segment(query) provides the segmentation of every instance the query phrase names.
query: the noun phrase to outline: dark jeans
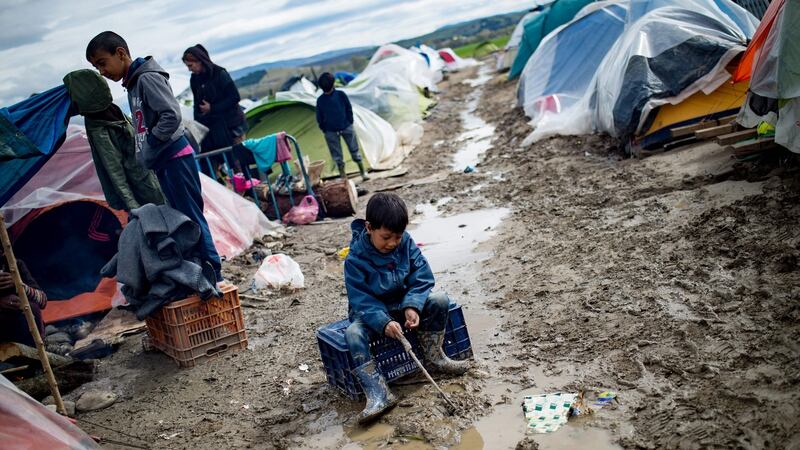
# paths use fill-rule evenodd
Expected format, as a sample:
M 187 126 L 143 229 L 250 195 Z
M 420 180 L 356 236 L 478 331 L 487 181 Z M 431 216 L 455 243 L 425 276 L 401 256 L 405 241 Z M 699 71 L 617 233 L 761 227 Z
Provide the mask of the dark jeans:
M 359 147 L 356 135 L 352 124 L 343 130 L 336 132 L 328 131 L 324 132 L 325 139 L 332 157 L 338 166 L 340 166 L 344 164 L 341 146 L 341 138 L 344 138 L 346 144 L 350 152 L 353 161 L 360 162 L 362 159 L 359 153 Z
M 193 155 L 188 155 L 166 161 L 163 166 L 155 171 L 163 192 L 170 206 L 184 214 L 200 226 L 201 232 L 200 252 L 202 261 L 211 263 L 217 277 L 217 281 L 221 280 L 221 259 L 216 250 L 208 224 L 203 214 L 204 201 L 203 201 L 199 175 Z
M 14 342 L 26 345 L 32 347 L 36 347 L 26 321 L 24 314 L 21 310 L 12 310 L 0 309 L 0 324 L 3 324 L 0 328 L 0 343 L 7 342 Z M 30 306 L 40 332 L 43 340 L 44 338 L 44 327 L 41 318 L 41 310 L 35 303 L 31 302 Z
M 383 333 L 378 334 L 357 318 L 346 330 L 345 337 L 352 357 L 356 367 L 360 366 L 370 361 L 371 357 L 369 345 L 370 341 L 382 336 Z M 450 300 L 446 293 L 438 292 L 429 295 L 420 314 L 420 324 L 418 330 L 422 331 L 439 332 L 445 329 L 448 316 Z M 400 310 L 389 310 L 391 317 L 403 326 L 405 322 L 404 312 Z

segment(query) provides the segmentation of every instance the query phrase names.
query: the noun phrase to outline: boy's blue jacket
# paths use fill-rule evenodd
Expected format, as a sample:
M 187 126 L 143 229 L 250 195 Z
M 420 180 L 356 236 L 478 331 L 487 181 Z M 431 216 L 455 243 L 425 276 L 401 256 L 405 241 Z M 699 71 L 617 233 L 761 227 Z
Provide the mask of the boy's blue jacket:
M 363 219 L 357 219 L 351 223 L 352 237 L 349 253 L 344 264 L 345 283 L 349 300 L 349 317 L 351 321 L 359 319 L 378 334 L 383 335 L 385 327 L 392 320 L 388 311 L 404 310 L 410 306 L 420 313 L 435 283 L 434 276 L 426 259 L 408 233 L 404 232 L 401 242 L 395 250 L 387 254 L 380 253 L 372 244 Z

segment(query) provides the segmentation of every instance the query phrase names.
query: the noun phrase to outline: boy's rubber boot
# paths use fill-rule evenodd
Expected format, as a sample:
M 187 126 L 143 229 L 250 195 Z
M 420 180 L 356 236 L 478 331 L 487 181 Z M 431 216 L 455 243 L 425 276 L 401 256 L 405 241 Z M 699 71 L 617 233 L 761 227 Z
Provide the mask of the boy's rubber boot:
M 338 168 L 340 175 L 341 178 L 345 180 L 349 179 L 348 178 L 346 170 L 344 163 L 343 165 L 339 165 Z
M 357 164 L 359 168 L 360 174 L 362 178 L 363 181 L 366 181 L 370 179 L 370 178 L 365 169 L 363 163 L 363 161 L 358 161 Z
M 391 393 L 383 376 L 376 368 L 374 361 L 371 361 L 354 369 L 354 373 L 360 382 L 366 397 L 366 405 L 364 409 L 358 416 L 357 420 L 359 424 L 367 423 L 375 419 L 390 409 L 397 403 L 397 398 Z
M 418 334 L 418 339 L 426 362 L 432 370 L 447 374 L 461 375 L 468 371 L 470 367 L 470 361 L 456 361 L 449 358 L 444 352 L 442 347 L 444 339 L 444 331 L 438 332 L 424 332 L 420 331 Z

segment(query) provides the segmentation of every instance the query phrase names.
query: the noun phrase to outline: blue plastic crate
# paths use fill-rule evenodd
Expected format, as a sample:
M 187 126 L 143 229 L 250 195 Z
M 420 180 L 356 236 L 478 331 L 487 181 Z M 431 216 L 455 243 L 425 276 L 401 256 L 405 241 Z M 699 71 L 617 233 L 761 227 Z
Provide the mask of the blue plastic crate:
M 328 383 L 339 390 L 346 396 L 352 399 L 358 399 L 363 393 L 360 385 L 352 371 L 355 367 L 347 346 L 344 333 L 350 324 L 350 320 L 343 320 L 320 327 L 316 333 L 321 356 L 325 369 Z M 405 352 L 399 341 L 386 337 L 381 337 L 369 343 L 378 368 L 387 380 L 391 382 L 418 370 L 415 363 Z M 473 354 L 470 341 L 461 306 L 451 303 L 449 311 L 443 347 L 447 355 L 451 358 L 460 360 L 470 358 Z M 419 346 L 415 333 L 406 331 L 405 334 L 417 355 L 421 357 Z

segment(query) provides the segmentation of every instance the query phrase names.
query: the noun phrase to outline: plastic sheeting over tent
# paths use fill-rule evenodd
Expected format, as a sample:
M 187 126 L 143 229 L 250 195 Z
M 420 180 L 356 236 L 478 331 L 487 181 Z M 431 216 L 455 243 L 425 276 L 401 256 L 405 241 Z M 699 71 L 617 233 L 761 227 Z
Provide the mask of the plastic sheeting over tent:
M 450 48 L 443 48 L 438 51 L 439 55 L 445 63 L 445 66 L 448 71 L 453 72 L 460 70 L 464 68 L 474 66 L 478 62 L 471 58 L 462 58 L 455 53 L 455 51 Z
M 285 130 L 297 139 L 302 152 L 313 160 L 323 160 L 327 162 L 322 176 L 330 176 L 338 174 L 336 166 L 330 155 L 322 132 L 318 127 L 315 114 L 316 98 L 313 94 L 294 92 L 282 92 L 277 94 L 275 100 L 265 102 L 249 111 L 246 115 L 249 127 L 248 136 L 255 138 L 262 137 Z M 374 169 L 390 169 L 396 167 L 406 156 L 405 148 L 399 146 L 395 131 L 390 124 L 374 113 L 353 102 L 354 126 L 362 152 L 369 166 Z M 343 152 L 348 172 L 355 172 L 359 169 L 352 161 L 344 143 Z
M 405 76 L 409 79 L 417 86 L 421 88 L 426 88 L 432 92 L 437 92 L 437 88 L 436 84 L 442 81 L 443 77 L 441 71 L 435 71 L 430 68 L 426 60 L 421 54 L 401 47 L 395 44 L 388 44 L 381 47 L 374 53 L 369 62 L 365 71 L 374 65 L 382 61 L 393 59 L 401 59 L 403 62 L 394 66 L 398 70 L 402 70 Z
M 750 93 L 737 121 L 746 127 L 756 127 L 762 120 L 775 126 L 775 142 L 796 153 L 800 153 L 800 25 L 800 4 L 795 1 L 783 1 L 775 0 L 770 6 L 746 55 L 754 55 L 752 59 L 744 58 L 736 72 L 739 77 L 746 77 L 750 65 Z
M 418 47 L 411 48 L 411 50 L 416 52 L 422 54 L 426 60 L 429 68 L 434 72 L 442 72 L 445 68 L 445 63 L 442 59 L 437 51 L 430 47 L 423 44 Z
M 598 70 L 595 115 L 598 129 L 620 138 L 641 132 L 650 113 L 657 106 L 669 103 L 677 104 L 699 91 L 710 94 L 731 77 L 725 68 L 734 57 L 743 51 L 748 38 L 754 32 L 757 20 L 740 7 L 727 0 L 672 0 L 674 1 L 631 2 L 631 16 L 638 6 L 642 14 L 623 34 L 609 53 L 614 58 L 607 58 Z M 745 15 L 743 24 L 739 12 Z M 734 10 L 736 15 L 728 15 Z
M 340 89 L 347 94 L 353 104 L 367 109 L 375 113 L 388 122 L 396 129 L 408 122 L 419 122 L 423 117 L 426 110 L 432 105 L 433 101 L 424 95 L 424 90 L 432 81 L 429 77 L 424 84 L 418 84 L 417 80 L 426 76 L 426 70 L 422 71 L 420 66 L 415 57 L 400 56 L 381 60 L 368 66 L 347 86 Z
M 509 79 L 515 79 L 521 74 L 529 58 L 536 50 L 544 37 L 560 26 L 568 22 L 585 6 L 594 0 L 557 0 L 535 14 L 524 26 L 524 31 L 514 60 L 509 73 Z
M 593 3 L 582 10 L 573 21 L 560 27 L 543 39 L 537 50 L 528 61 L 518 84 L 518 102 L 524 109 L 526 114 L 542 132 L 549 128 L 548 120 L 553 119 L 558 121 L 558 114 L 573 107 L 579 102 L 589 88 L 601 62 L 622 33 L 626 22 L 628 6 L 627 1 Z M 585 38 L 592 35 L 592 39 Z
M 645 130 L 652 111 L 660 105 L 678 104 L 697 93 L 711 94 L 730 77 L 724 67 L 744 48 L 744 44 L 755 29 L 756 19 L 737 5 L 727 0 L 634 0 L 629 3 L 628 24 L 598 67 L 590 84 L 579 100 L 570 107 L 547 113 L 556 115 L 534 124 L 537 128 L 529 137 L 528 142 L 553 134 L 582 134 L 597 130 L 622 138 L 626 138 Z
M 117 232 L 126 222 L 126 214 L 108 209 L 95 170 L 88 141 L 82 127 L 71 126 L 66 141 L 36 175 L 32 177 L 0 211 L 11 228 L 17 256 L 25 260 L 34 276 L 52 300 L 42 312 L 46 323 L 108 309 L 116 292 L 116 283 L 112 280 L 99 278 L 99 270 L 116 252 Z M 268 221 L 255 205 L 201 174 L 201 180 L 205 205 L 204 213 L 207 219 L 219 253 L 228 258 L 235 257 L 247 249 L 255 239 L 278 229 L 280 225 Z
M 53 449 L 102 450 L 100 446 L 86 433 L 72 423 L 68 418 L 50 410 L 18 388 L 5 377 L 0 374 L 0 431 L 0 441 L 5 449 Z

